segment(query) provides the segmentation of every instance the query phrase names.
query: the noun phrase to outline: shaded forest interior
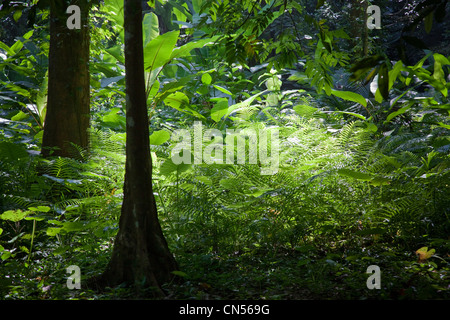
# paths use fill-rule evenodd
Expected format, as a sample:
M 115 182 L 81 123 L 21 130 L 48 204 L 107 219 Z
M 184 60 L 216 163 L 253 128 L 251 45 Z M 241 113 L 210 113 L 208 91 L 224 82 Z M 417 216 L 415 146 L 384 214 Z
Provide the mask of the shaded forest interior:
M 2 1 L 0 11 L 0 300 L 64 299 L 254 299 L 275 300 L 296 299 L 450 299 L 450 98 L 450 6 L 446 0 L 377 1 L 229 0 L 164 0 L 146 1 L 116 0 L 32 1 Z M 375 288 L 368 282 L 370 266 L 378 266 L 382 277 L 374 279 Z

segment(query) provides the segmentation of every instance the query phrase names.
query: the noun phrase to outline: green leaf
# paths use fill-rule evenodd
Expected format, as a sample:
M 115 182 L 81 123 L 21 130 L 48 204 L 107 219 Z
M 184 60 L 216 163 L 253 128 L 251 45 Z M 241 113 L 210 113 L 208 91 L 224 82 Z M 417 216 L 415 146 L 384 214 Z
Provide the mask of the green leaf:
M 144 47 L 152 40 L 159 36 L 160 33 L 159 28 L 159 23 L 158 18 L 156 14 L 152 12 L 145 14 L 143 21 L 143 43 Z
M 15 22 L 19 22 L 17 21 L 21 18 L 22 14 L 22 11 L 20 10 L 16 10 L 13 15 L 13 18 Z
M 35 30 L 32 30 L 28 31 L 24 36 L 23 34 L 23 38 L 27 40 L 33 35 L 34 31 Z
M 396 62 L 394 66 L 389 72 L 389 90 L 392 88 L 394 83 L 401 71 L 403 67 L 403 62 L 400 60 Z
M 222 92 L 228 95 L 232 96 L 232 93 L 228 90 L 222 87 L 217 85 L 213 85 L 213 87 Z
M 228 101 L 226 100 L 222 100 L 215 104 L 215 105 L 211 110 L 211 119 L 216 122 L 219 122 L 222 118 L 224 116 L 228 113 Z
M 367 102 L 365 98 L 361 95 L 360 94 L 348 91 L 341 91 L 332 89 L 330 93 L 345 100 L 353 101 L 362 105 L 365 107 L 367 107 Z
M 208 73 L 204 73 L 201 78 L 202 83 L 206 85 L 207 85 L 211 84 L 212 80 L 212 78 L 210 74 Z
M 175 92 L 175 93 L 167 95 L 164 100 L 164 103 L 169 106 L 177 110 L 185 113 L 190 114 L 200 119 L 204 120 L 206 118 L 205 117 L 196 111 L 192 109 L 189 105 L 189 99 L 184 93 L 180 92 Z
M 390 122 L 393 118 L 404 113 L 409 109 L 411 108 L 411 104 L 407 104 L 409 105 L 403 107 L 396 111 L 389 114 L 386 119 L 385 122 L 386 123 Z
M 354 116 L 363 120 L 367 120 L 366 117 L 360 114 L 352 112 L 344 111 L 334 111 L 335 113 L 339 113 L 348 114 Z
M 307 105 L 303 104 L 301 105 L 295 105 L 293 108 L 294 111 L 299 115 L 303 117 L 312 117 L 318 110 L 317 108 Z
M 27 216 L 28 212 L 25 212 L 21 210 L 9 210 L 0 215 L 0 219 L 14 222 L 18 222 L 22 220 Z
M 349 177 L 359 180 L 368 181 L 370 181 L 373 177 L 372 175 L 348 169 L 339 169 L 338 172 L 338 174 Z
M 46 217 L 44 216 L 40 216 L 30 215 L 26 217 L 25 216 L 24 220 L 31 221 L 41 221 L 45 220 Z
M 6 52 L 9 57 L 13 56 L 15 53 L 11 48 L 4 43 L 0 41 L 0 49 L 2 49 Z
M 118 76 L 107 78 L 102 78 L 101 81 L 101 86 L 102 88 L 106 87 L 111 84 L 114 83 L 115 83 L 123 79 L 125 77 L 121 75 L 122 76 Z
M 118 127 L 124 129 L 126 128 L 126 120 L 125 116 L 117 114 L 119 113 L 121 109 L 119 108 L 113 108 L 106 114 L 102 117 L 102 121 L 107 125 L 114 128 Z
M 35 207 L 29 207 L 28 209 L 31 211 L 45 212 L 49 212 L 51 208 L 47 206 L 39 206 Z
M 370 182 L 371 185 L 375 186 L 379 186 L 386 185 L 390 184 L 390 179 L 381 177 L 374 177 Z
M 232 178 L 224 178 L 226 179 L 221 179 L 219 183 L 221 186 L 227 189 L 233 190 L 236 189 L 237 183 L 236 179 Z
M 450 131 L 450 125 L 447 125 L 441 122 L 439 122 L 438 125 L 446 129 L 449 129 Z
M 118 45 L 114 46 L 105 50 L 108 53 L 115 58 L 117 58 L 115 59 L 123 64 L 125 63 L 124 54 L 121 45 Z
M 18 160 L 25 159 L 28 157 L 28 153 L 25 148 L 22 145 L 10 142 L 9 142 L 3 141 L 5 142 L 0 142 L 0 160 L 8 161 L 9 162 L 13 162 Z
M 10 257 L 11 256 L 11 252 L 9 251 L 4 251 L 4 252 L 1 257 L 1 260 L 4 261 Z
M 433 11 L 432 11 L 425 17 L 424 21 L 425 27 L 425 31 L 429 34 L 432 28 L 433 20 Z
M 250 106 L 253 102 L 256 99 L 261 95 L 266 94 L 268 90 L 264 90 L 250 97 L 243 101 L 230 106 L 229 107 L 226 116 L 230 115 L 233 111 L 243 108 L 246 108 Z
M 46 234 L 49 236 L 55 236 L 61 232 L 62 230 L 62 228 L 54 227 L 49 227 L 48 229 L 47 227 Z
M 164 103 L 178 110 L 185 105 L 189 104 L 189 99 L 184 93 L 180 92 L 176 92 L 169 95 L 164 99 Z
M 219 35 L 214 37 L 200 40 L 196 41 L 192 41 L 180 47 L 174 49 L 171 54 L 170 59 L 171 60 L 183 57 L 190 55 L 190 52 L 194 49 L 198 48 L 202 48 L 205 46 L 213 44 L 218 38 L 219 40 Z
M 160 130 L 152 133 L 150 137 L 150 144 L 153 145 L 160 145 L 164 143 L 170 139 L 171 135 L 168 131 L 164 130 Z
M 24 44 L 22 41 L 18 40 L 9 48 L 15 53 L 13 54 L 16 54 L 23 48 Z
M 186 171 L 190 169 L 191 168 L 191 164 L 186 164 L 182 163 L 177 165 L 170 159 L 168 159 L 161 165 L 160 170 L 161 174 L 166 176 L 170 174 L 175 173 L 177 172 L 178 174 Z
M 211 186 L 212 185 L 212 181 L 209 177 L 205 176 L 199 176 L 197 177 L 196 178 L 196 179 L 203 183 Z
M 172 52 L 174 49 L 178 39 L 179 31 L 170 31 L 157 37 L 149 42 L 144 48 L 144 67 L 146 71 L 154 70 L 165 65 L 171 60 Z
M 11 120 L 14 121 L 21 121 L 27 118 L 29 115 L 23 112 L 24 111 L 19 111 L 15 116 L 11 117 Z
M 48 86 L 48 71 L 41 83 L 36 99 L 36 103 L 37 111 L 39 116 L 40 124 L 44 124 L 46 114 Z
M 181 271 L 175 270 L 176 271 L 172 271 L 172 274 L 185 278 L 188 276 L 187 274 Z
M 81 231 L 85 229 L 85 227 L 83 223 L 79 222 L 72 222 L 68 221 L 70 222 L 65 222 L 63 225 L 63 230 L 69 232 Z
M 122 0 L 104 0 L 104 6 L 103 10 L 104 10 L 110 13 L 108 17 L 113 20 L 113 23 L 114 27 L 118 29 L 120 37 L 122 41 L 123 44 L 124 42 L 124 28 L 123 30 L 124 22 L 124 9 L 123 11 L 124 5 L 124 1 Z
M 445 78 L 445 74 L 442 68 L 442 66 L 446 65 L 450 65 L 450 63 L 448 59 L 444 56 L 440 54 L 436 53 L 433 54 L 434 60 L 434 69 L 433 78 L 439 81 L 444 83 L 446 82 Z

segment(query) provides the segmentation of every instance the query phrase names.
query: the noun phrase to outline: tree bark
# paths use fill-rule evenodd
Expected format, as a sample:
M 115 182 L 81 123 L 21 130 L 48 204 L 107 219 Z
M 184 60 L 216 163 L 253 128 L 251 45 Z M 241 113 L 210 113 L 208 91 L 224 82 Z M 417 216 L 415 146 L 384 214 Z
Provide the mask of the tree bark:
M 177 270 L 177 264 L 169 249 L 158 220 L 156 203 L 154 197 L 152 187 L 152 165 L 150 151 L 148 117 L 145 89 L 142 34 L 142 8 L 139 0 L 124 0 L 124 7 L 126 94 L 126 161 L 124 191 L 124 197 L 119 225 L 119 230 L 115 241 L 111 260 L 101 278 L 102 285 L 113 286 L 125 283 L 130 286 L 140 289 L 151 287 L 159 288 L 155 293 L 162 294 L 161 285 L 173 278 L 172 271 Z
M 352 40 L 354 48 L 360 46 L 356 53 L 362 57 L 366 56 L 368 52 L 368 32 L 366 24 L 367 18 L 367 0 L 350 0 L 351 7 L 350 14 L 350 23 L 349 34 Z
M 88 20 L 90 5 L 87 0 L 75 0 L 73 4 L 80 6 L 81 29 L 68 29 L 66 22 L 69 16 L 66 12 L 67 8 L 64 1 L 51 1 L 50 14 L 50 36 L 47 107 L 42 145 L 42 152 L 43 156 L 79 157 L 79 153 L 74 145 L 86 150 L 89 144 L 88 131 L 90 120 L 90 92 L 89 51 L 90 47 L 89 24 Z

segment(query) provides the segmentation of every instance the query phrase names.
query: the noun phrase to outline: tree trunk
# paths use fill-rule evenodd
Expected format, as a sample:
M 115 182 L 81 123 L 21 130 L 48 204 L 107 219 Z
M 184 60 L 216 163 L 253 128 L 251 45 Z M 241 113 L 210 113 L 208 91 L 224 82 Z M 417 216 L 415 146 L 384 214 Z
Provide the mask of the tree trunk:
M 75 157 L 80 156 L 75 145 L 87 150 L 89 141 L 88 136 L 88 131 L 90 119 L 90 86 L 89 57 L 90 41 L 88 20 L 90 5 L 87 0 L 77 0 L 71 3 L 80 6 L 81 29 L 69 29 L 66 23 L 69 16 L 66 12 L 67 8 L 64 1 L 51 1 L 50 16 L 50 36 L 47 107 L 42 145 L 42 155 L 47 156 L 54 156 Z
M 152 165 L 150 153 L 148 118 L 145 90 L 145 84 L 143 58 L 142 27 L 142 10 L 140 1 L 132 0 L 124 0 L 125 57 L 126 83 L 126 161 L 124 191 L 124 197 L 119 225 L 119 230 L 115 241 L 111 260 L 101 278 L 102 285 L 113 286 L 125 283 L 130 286 L 140 289 L 151 287 L 159 288 L 156 293 L 161 294 L 161 284 L 170 280 L 173 276 L 172 271 L 177 270 L 177 264 L 169 249 L 158 220 L 157 210 L 152 188 Z
M 367 0 L 350 0 L 351 7 L 350 12 L 350 21 L 349 34 L 352 40 L 353 46 L 358 48 L 356 54 L 362 57 L 366 56 L 368 52 L 368 32 L 366 24 L 367 18 Z

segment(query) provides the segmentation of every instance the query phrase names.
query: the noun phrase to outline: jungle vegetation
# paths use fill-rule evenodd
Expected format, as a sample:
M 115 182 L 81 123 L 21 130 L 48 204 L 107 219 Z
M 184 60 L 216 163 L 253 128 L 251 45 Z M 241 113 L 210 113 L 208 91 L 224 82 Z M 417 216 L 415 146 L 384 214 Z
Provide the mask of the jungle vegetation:
M 379 1 L 231 0 L 79 0 L 75 1 L 25 0 L 1 2 L 0 16 L 0 300 L 73 299 L 261 299 L 274 300 L 297 299 L 448 299 L 450 295 L 450 99 L 450 7 L 445 0 Z M 277 133 L 277 147 L 272 134 L 267 146 L 248 134 L 243 142 L 245 162 L 225 161 L 228 149 L 218 147 L 234 132 Z M 181 155 L 185 162 L 174 161 L 174 153 L 180 145 L 175 134 L 181 132 L 193 142 Z M 375 264 L 381 271 L 381 288 L 369 288 L 367 268 Z M 68 267 L 78 266 L 81 278 L 80 288 L 70 287 Z M 275 151 L 277 156 L 276 169 L 268 173 L 261 155 Z M 370 28 L 367 21 L 376 22 L 373 5 L 380 9 L 380 28 Z M 66 9 L 72 4 L 80 8 L 79 15 Z M 258 161 L 251 163 L 252 150 L 256 150 Z M 243 151 L 233 144 L 231 154 Z M 200 131 L 201 145 L 194 143 Z

